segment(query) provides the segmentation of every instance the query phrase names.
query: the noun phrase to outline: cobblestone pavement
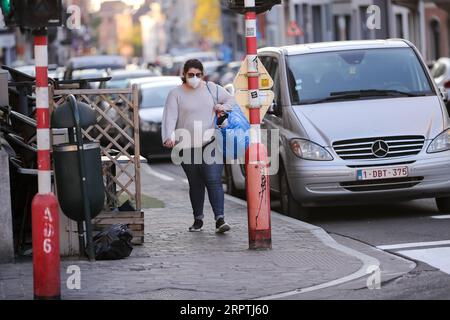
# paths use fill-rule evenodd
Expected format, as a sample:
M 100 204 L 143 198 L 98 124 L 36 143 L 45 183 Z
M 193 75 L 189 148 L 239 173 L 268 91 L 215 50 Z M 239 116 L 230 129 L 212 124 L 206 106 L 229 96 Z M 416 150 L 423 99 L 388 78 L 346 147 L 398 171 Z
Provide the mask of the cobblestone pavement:
M 361 268 L 362 262 L 356 258 L 327 246 L 300 223 L 292 219 L 281 218 L 277 215 L 272 216 L 273 250 L 267 251 L 248 251 L 247 220 L 247 211 L 245 205 L 226 199 L 227 222 L 232 225 L 232 232 L 225 235 L 215 235 L 213 214 L 207 200 L 205 207 L 205 224 L 204 231 L 200 233 L 190 233 L 186 231 L 192 223 L 192 217 L 188 194 L 188 187 L 182 180 L 164 181 L 143 172 L 143 193 L 161 200 L 165 203 L 165 208 L 145 210 L 145 245 L 135 247 L 131 257 L 125 260 L 92 263 L 67 259 L 63 259 L 61 271 L 62 294 L 65 299 L 251 299 L 320 284 L 352 274 Z M 31 299 L 33 291 L 32 286 L 32 262 L 20 262 L 20 263 L 0 265 L 0 299 Z M 78 265 L 81 269 L 81 290 L 68 290 L 66 284 L 68 277 L 66 270 L 69 265 Z

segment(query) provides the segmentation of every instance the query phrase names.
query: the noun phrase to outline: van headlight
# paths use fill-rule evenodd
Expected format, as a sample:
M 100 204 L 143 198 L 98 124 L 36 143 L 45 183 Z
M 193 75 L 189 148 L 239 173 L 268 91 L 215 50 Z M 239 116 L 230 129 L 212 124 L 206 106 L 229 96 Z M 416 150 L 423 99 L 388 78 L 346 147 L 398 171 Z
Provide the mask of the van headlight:
M 427 150 L 427 153 L 434 153 L 446 151 L 450 150 L 450 129 L 448 129 L 442 133 L 435 138 L 430 145 Z
M 331 155 L 325 148 L 317 144 L 307 140 L 299 139 L 292 139 L 290 144 L 291 148 L 295 155 L 301 158 L 306 160 L 325 161 L 332 161 L 333 157 Z

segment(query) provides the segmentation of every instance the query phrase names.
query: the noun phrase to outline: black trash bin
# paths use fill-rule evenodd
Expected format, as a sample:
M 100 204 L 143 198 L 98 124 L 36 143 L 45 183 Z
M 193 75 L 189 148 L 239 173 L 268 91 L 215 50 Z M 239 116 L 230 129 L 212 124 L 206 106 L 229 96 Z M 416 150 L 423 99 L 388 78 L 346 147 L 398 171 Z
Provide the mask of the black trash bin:
M 73 95 L 69 95 L 66 103 L 62 104 L 52 113 L 51 128 L 68 129 L 69 143 L 54 146 L 53 151 L 54 170 L 59 204 L 64 214 L 71 219 L 78 222 L 78 230 L 80 238 L 80 249 L 84 247 L 84 233 L 83 220 L 86 225 L 86 233 L 88 245 L 87 249 L 90 260 L 94 261 L 94 254 L 91 219 L 99 215 L 103 208 L 105 200 L 105 189 L 103 181 L 100 144 L 96 142 L 84 141 L 81 130 L 96 124 L 95 111 L 87 104 L 77 101 Z
M 64 214 L 71 219 L 78 222 L 85 221 L 83 204 L 82 183 L 81 175 L 78 168 L 79 164 L 78 162 L 77 145 L 69 144 L 56 145 L 53 149 L 53 153 L 55 176 L 56 184 L 58 188 L 58 197 L 61 208 Z M 99 143 L 95 142 L 93 143 L 84 143 L 83 147 L 84 157 L 84 162 L 86 170 L 86 184 L 91 214 L 91 218 L 95 218 L 100 213 L 103 208 L 105 199 L 105 193 L 102 174 L 101 151 Z

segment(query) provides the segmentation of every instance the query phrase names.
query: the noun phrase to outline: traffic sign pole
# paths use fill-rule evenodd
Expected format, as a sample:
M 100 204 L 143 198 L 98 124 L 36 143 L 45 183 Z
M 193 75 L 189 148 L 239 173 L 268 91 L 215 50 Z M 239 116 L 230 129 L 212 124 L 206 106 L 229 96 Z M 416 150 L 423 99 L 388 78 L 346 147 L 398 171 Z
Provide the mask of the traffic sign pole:
M 249 114 L 251 129 L 251 142 L 246 154 L 246 161 L 248 217 L 249 241 L 249 248 L 254 250 L 261 249 L 272 249 L 271 235 L 270 200 L 270 188 L 268 171 L 268 160 L 266 148 L 261 140 L 261 105 L 259 85 L 260 81 L 257 52 L 257 38 L 256 34 L 257 30 L 255 0 L 245 0 L 244 4 L 247 11 L 245 15 L 246 38 L 247 52 L 246 63 L 247 63 Z
M 34 198 L 32 204 L 32 231 L 33 253 L 34 297 L 40 300 L 51 300 L 60 299 L 61 292 L 60 283 L 60 259 L 59 236 L 59 208 L 56 196 L 52 193 L 51 186 L 50 136 L 49 96 L 48 83 L 48 55 L 47 32 L 46 28 L 34 32 L 35 40 L 36 82 L 36 101 L 38 164 L 38 193 Z

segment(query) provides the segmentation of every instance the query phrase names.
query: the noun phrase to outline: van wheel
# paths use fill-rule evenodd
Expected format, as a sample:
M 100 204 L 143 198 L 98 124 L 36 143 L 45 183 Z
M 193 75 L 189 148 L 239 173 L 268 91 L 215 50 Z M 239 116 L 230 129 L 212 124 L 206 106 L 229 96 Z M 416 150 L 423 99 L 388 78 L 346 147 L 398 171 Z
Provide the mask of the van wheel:
M 280 168 L 280 195 L 281 209 L 284 214 L 290 217 L 298 219 L 303 221 L 307 221 L 310 219 L 311 209 L 304 207 L 299 203 L 293 197 L 290 189 L 288 183 L 286 172 L 284 168 Z
M 450 197 L 447 197 L 443 198 L 436 198 L 436 203 L 439 210 L 441 214 L 446 214 L 450 213 Z

